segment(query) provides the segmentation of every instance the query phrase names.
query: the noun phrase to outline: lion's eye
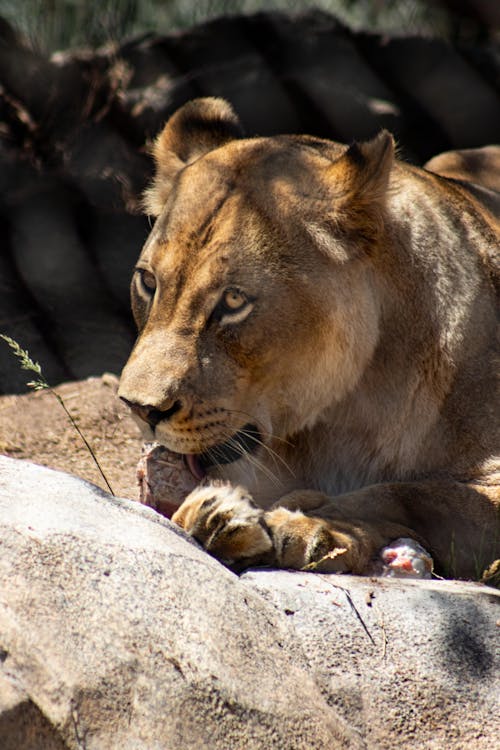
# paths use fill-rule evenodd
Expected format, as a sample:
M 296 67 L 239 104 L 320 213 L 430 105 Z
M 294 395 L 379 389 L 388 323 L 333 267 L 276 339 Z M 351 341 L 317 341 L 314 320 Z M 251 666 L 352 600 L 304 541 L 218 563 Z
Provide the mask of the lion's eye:
M 153 273 L 146 269 L 142 269 L 137 269 L 143 289 L 150 295 L 154 293 L 156 289 L 157 285 L 156 279 Z
M 252 311 L 254 306 L 254 298 L 250 298 L 242 291 L 234 286 L 225 290 L 214 312 L 214 319 L 218 320 L 222 326 L 229 325 L 234 325 L 244 321 Z
M 232 288 L 225 291 L 223 296 L 222 301 L 226 311 L 230 313 L 239 311 L 248 304 L 248 299 L 244 293 L 237 289 Z

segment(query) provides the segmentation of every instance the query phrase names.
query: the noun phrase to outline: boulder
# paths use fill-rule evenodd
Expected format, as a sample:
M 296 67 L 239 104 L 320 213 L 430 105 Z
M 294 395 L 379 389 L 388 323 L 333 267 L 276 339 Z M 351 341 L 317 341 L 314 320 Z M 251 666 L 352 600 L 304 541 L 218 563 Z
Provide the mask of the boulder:
M 256 569 L 237 576 L 210 557 L 170 522 L 151 509 L 128 500 L 114 498 L 83 479 L 10 458 L 0 456 L 0 747 L 4 750 L 105 750 L 119 747 L 125 750 L 255 749 L 384 748 L 396 743 L 402 748 L 492 748 L 497 740 L 500 690 L 498 641 L 500 591 L 477 584 L 437 581 L 403 581 Z
M 315 681 L 329 702 L 363 736 L 367 747 L 379 750 L 394 746 L 408 750 L 462 750 L 467 747 L 477 750 L 491 750 L 499 741 L 500 691 L 500 591 L 478 584 L 455 581 L 409 581 L 336 575 L 323 575 L 264 570 L 248 572 L 240 579 L 249 583 L 288 617 L 295 636 L 294 641 L 308 663 Z

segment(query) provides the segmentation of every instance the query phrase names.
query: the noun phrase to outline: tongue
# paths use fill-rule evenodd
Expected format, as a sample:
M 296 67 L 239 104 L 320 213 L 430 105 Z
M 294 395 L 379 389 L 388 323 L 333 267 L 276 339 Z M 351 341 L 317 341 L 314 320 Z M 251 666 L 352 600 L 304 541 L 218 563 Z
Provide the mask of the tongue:
M 196 454 L 185 454 L 185 458 L 186 464 L 193 477 L 199 481 L 200 481 L 206 476 L 206 472 Z

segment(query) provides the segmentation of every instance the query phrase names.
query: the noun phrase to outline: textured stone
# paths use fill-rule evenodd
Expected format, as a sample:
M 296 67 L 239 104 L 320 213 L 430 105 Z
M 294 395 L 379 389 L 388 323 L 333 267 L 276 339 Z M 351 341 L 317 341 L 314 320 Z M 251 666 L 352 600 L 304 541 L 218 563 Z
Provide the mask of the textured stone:
M 69 748 L 151 750 L 163 748 L 325 748 L 363 747 L 355 732 L 351 733 L 326 701 L 305 664 L 295 661 L 286 620 L 263 597 L 181 536 L 172 525 L 153 511 L 129 501 L 112 499 L 91 485 L 64 474 L 1 457 L 0 494 L 1 555 L 0 560 L 0 650 L 3 655 L 1 676 L 12 691 L 3 700 L 0 747 L 43 750 L 60 740 Z M 26 727 L 8 721 L 8 713 L 23 702 L 34 715 L 40 713 L 53 732 L 26 741 Z
M 498 738 L 500 593 L 484 586 L 454 582 L 388 580 L 264 570 L 250 571 L 238 578 L 184 537 L 179 529 L 147 507 L 110 496 L 76 477 L 0 456 L 0 747 L 4 750 L 105 750 L 119 747 L 125 750 L 244 749 L 385 748 L 397 743 L 400 748 L 492 748 Z
M 461 750 L 467 747 L 488 750 L 496 746 L 500 735 L 500 591 L 478 584 L 455 581 L 419 581 L 267 571 L 250 571 L 241 577 L 287 616 L 295 636 L 295 646 L 300 645 L 317 683 L 328 700 L 364 737 L 369 748 L 386 748 L 394 744 L 405 749 Z

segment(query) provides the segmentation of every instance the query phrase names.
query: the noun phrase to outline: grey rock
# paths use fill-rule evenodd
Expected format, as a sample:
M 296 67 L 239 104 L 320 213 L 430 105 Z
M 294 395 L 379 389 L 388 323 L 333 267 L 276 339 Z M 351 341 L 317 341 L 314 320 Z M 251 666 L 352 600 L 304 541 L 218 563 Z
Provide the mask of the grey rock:
M 250 571 L 238 578 L 188 540 L 179 529 L 147 507 L 110 496 L 83 480 L 31 464 L 0 456 L 0 747 L 4 750 L 189 750 L 196 747 L 211 750 L 385 748 L 397 742 L 401 748 L 493 748 L 498 738 L 500 593 L 484 586 L 451 582 L 401 581 L 263 570 Z
M 308 663 L 315 681 L 328 701 L 364 737 L 368 748 L 386 748 L 393 744 L 406 750 L 436 750 L 489 749 L 500 746 L 500 591 L 480 584 L 455 581 L 408 580 L 268 571 L 249 571 L 241 577 L 287 616 L 295 636 L 294 647 L 301 647 L 302 660 L 297 652 L 297 661 Z
M 286 619 L 257 592 L 189 542 L 170 523 L 151 510 L 130 501 L 114 499 L 84 481 L 38 466 L 0 457 L 0 627 L 1 681 L 0 746 L 5 750 L 45 750 L 49 748 L 155 750 L 193 748 L 358 748 L 364 745 L 330 707 L 304 664 L 294 662 Z M 10 721 L 13 711 L 24 717 L 22 721 Z M 36 716 L 34 732 L 26 725 Z

